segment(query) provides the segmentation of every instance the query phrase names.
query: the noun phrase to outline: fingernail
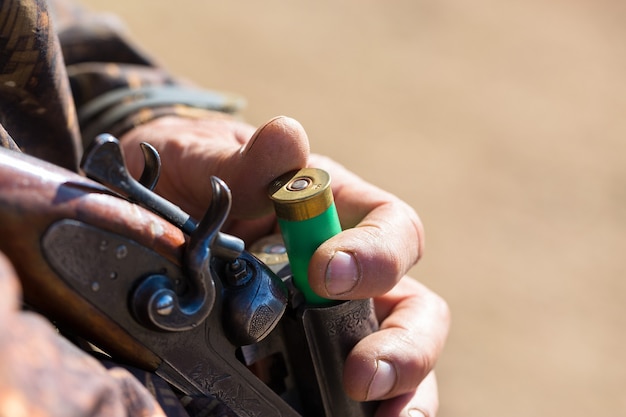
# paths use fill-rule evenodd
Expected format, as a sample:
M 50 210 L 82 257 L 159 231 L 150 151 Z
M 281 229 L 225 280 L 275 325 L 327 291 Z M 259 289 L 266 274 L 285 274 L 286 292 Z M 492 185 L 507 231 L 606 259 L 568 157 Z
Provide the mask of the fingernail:
M 426 413 L 418 409 L 410 409 L 408 412 L 409 417 L 427 417 Z
M 339 295 L 344 294 L 352 290 L 358 282 L 360 277 L 360 270 L 357 261 L 353 255 L 342 251 L 337 251 L 330 260 L 326 272 L 326 279 L 325 283 L 327 292 L 331 295 Z
M 395 369 L 391 363 L 383 360 L 377 360 L 377 368 L 368 389 L 367 400 L 372 400 L 379 399 L 391 391 L 396 381 L 396 374 Z

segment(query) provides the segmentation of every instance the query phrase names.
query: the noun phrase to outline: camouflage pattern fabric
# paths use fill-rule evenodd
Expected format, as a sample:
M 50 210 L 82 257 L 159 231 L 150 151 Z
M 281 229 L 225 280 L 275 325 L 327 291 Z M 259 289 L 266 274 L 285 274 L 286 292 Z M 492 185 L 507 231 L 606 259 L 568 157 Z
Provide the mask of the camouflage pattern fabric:
M 79 126 L 79 112 L 88 104 L 112 91 L 129 91 L 118 104 L 134 100 L 132 90 L 150 86 L 177 86 L 177 81 L 119 33 L 121 25 L 113 18 L 92 13 L 66 1 L 24 0 L 1 0 L 0 5 L 0 146 L 24 152 L 75 171 L 82 152 L 81 130 L 85 131 L 90 126 Z M 181 398 L 162 380 L 155 375 L 106 361 L 97 360 L 60 335 L 58 331 L 40 315 L 19 309 L 19 281 L 8 259 L 0 253 L 0 403 L 0 415 L 75 416 L 114 417 L 123 416 L 208 416 L 229 416 L 233 413 L 214 398 Z M 108 132 L 119 134 L 151 119 L 165 115 L 177 114 L 187 117 L 202 117 L 205 106 L 163 103 L 155 107 L 148 106 L 123 115 L 114 125 L 105 127 Z M 226 96 L 223 101 L 209 106 L 212 110 L 235 111 L 238 106 Z
M 24 2 L 9 0 L 0 2 L 0 123 L 24 151 L 30 154 L 50 161 L 70 169 L 77 170 L 79 136 L 73 101 L 69 89 L 69 82 L 63 61 L 59 43 L 52 31 L 46 3 L 42 1 L 30 1 Z

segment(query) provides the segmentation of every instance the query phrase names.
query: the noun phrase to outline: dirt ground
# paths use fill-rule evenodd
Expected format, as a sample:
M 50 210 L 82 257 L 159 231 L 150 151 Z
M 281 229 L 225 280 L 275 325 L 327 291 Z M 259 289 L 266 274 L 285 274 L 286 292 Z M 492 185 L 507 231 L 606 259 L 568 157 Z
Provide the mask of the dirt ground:
M 411 273 L 449 300 L 454 323 L 445 352 L 438 365 L 442 417 L 626 416 L 626 364 L 624 360 L 626 320 L 626 160 L 626 3 L 616 0 L 481 0 L 295 1 L 232 2 L 84 0 L 96 9 L 113 11 L 122 16 L 134 37 L 173 71 L 206 87 L 242 93 L 249 100 L 245 118 L 256 125 L 280 113 L 298 118 L 308 130 L 313 150 L 333 157 L 372 182 L 401 196 L 418 211 L 427 229 L 427 254 Z

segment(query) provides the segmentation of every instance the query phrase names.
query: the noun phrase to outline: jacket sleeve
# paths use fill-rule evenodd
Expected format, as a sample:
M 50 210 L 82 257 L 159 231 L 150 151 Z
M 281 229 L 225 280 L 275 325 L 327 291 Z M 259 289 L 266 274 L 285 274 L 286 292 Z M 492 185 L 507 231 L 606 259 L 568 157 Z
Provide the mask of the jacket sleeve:
M 213 90 L 209 91 L 173 76 L 129 37 L 124 25 L 117 17 L 106 13 L 94 13 L 62 0 L 56 0 L 54 8 L 58 29 L 58 35 L 76 107 L 84 146 L 97 135 L 104 132 L 119 136 L 138 125 L 158 117 L 173 115 L 184 117 L 200 118 L 206 116 L 206 111 L 236 113 L 244 106 L 242 97 Z
M 158 117 L 173 115 L 184 117 L 200 118 L 213 111 L 235 113 L 242 107 L 243 101 L 240 97 L 215 91 L 208 91 L 181 81 L 161 67 L 129 38 L 122 23 L 110 14 L 92 12 L 65 0 L 7 0 L 0 3 L 0 85 L 0 146 L 18 146 L 24 152 L 75 171 L 84 145 L 89 143 L 98 134 L 106 132 L 118 136 L 138 125 Z
M 23 151 L 72 170 L 76 170 L 80 151 L 80 142 L 79 131 L 67 76 L 58 40 L 50 22 L 48 7 L 44 0 L 7 0 L 0 2 L 0 97 L 0 123 L 3 127 L 3 145 L 17 145 Z

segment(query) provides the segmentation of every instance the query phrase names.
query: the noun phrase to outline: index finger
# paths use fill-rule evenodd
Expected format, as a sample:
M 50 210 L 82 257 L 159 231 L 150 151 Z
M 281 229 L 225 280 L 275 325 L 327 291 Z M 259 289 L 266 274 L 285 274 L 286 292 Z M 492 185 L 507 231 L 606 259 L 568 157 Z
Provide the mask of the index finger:
M 335 202 L 344 231 L 325 242 L 317 249 L 310 262 L 309 271 L 310 284 L 314 291 L 323 297 L 333 299 L 353 299 L 373 297 L 385 293 L 393 287 L 419 259 L 424 245 L 424 234 L 422 224 L 416 212 L 400 199 L 363 180 L 340 165 L 327 158 L 315 156 L 313 160 L 315 165 L 331 173 Z

